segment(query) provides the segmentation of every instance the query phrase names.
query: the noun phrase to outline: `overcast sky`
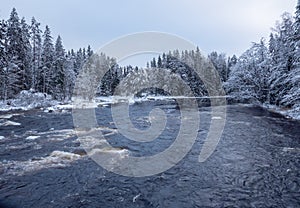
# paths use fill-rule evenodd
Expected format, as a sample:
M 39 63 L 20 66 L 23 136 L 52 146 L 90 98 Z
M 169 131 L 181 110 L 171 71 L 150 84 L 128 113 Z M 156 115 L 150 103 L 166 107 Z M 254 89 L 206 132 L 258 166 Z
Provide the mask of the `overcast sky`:
M 49 25 L 53 36 L 61 35 L 66 49 L 85 47 L 90 44 L 95 50 L 106 43 L 116 38 L 127 34 L 145 31 L 157 31 L 175 34 L 191 41 L 200 47 L 203 52 L 208 53 L 212 51 L 224 52 L 228 55 L 236 54 L 239 55 L 247 49 L 253 41 L 259 41 L 261 37 L 269 37 L 270 29 L 285 11 L 294 14 L 296 4 L 297 0 L 179 0 L 153 0 L 149 1 L 143 0 L 60 0 L 1 0 L 0 15 L 1 19 L 7 19 L 12 8 L 16 8 L 20 17 L 25 17 L 28 23 L 33 15 L 41 23 L 43 31 L 46 23 Z

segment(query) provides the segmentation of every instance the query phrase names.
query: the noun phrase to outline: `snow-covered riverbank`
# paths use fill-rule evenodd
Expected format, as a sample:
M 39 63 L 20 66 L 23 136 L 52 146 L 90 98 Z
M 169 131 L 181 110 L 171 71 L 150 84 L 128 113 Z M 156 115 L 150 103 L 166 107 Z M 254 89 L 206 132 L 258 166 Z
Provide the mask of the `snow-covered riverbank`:
M 68 110 L 72 109 L 74 106 L 72 101 L 59 102 L 60 101 L 54 100 L 51 96 L 41 93 L 35 93 L 28 91 L 22 91 L 19 96 L 15 99 L 8 100 L 5 102 L 0 100 L 0 111 L 24 110 L 23 111 L 34 109 L 40 109 L 46 112 L 50 112 Z M 130 104 L 152 100 L 183 99 L 188 98 L 186 97 L 159 96 L 134 97 L 107 96 L 109 97 L 97 97 L 92 103 L 91 107 L 104 106 L 108 106 L 108 105 L 122 102 L 126 102 Z M 258 106 L 260 106 L 270 111 L 279 113 L 288 118 L 291 118 L 296 120 L 300 120 L 300 105 L 294 107 L 289 109 L 284 109 L 274 105 L 263 104 Z M 204 97 L 202 98 L 208 99 L 208 97 Z
M 277 106 L 273 105 L 268 105 L 264 104 L 263 106 L 262 104 L 262 107 L 269 110 L 270 111 L 276 112 L 279 113 L 288 118 L 291 118 L 296 120 L 300 120 L 300 105 L 296 105 L 295 107 L 288 109 L 281 108 Z

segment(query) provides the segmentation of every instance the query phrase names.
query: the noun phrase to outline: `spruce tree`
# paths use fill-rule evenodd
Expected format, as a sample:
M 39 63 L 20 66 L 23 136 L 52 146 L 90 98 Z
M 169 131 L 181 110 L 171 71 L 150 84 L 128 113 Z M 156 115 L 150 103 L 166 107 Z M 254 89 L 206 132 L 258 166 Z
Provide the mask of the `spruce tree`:
M 65 51 L 63 47 L 62 40 L 60 36 L 58 36 L 56 40 L 55 47 L 54 61 L 53 65 L 53 69 L 52 80 L 51 85 L 53 89 L 53 95 L 55 99 L 65 99 L 66 95 L 65 90 L 65 68 L 64 70 L 66 60 L 65 55 Z
M 30 89 L 32 80 L 31 60 L 32 58 L 32 49 L 30 41 L 30 28 L 27 24 L 24 18 L 22 18 L 21 23 L 21 43 L 22 49 L 20 52 L 21 68 L 23 69 L 22 71 L 23 73 L 21 82 L 24 83 L 22 90 L 25 89 L 27 90 Z
M 7 24 L 3 19 L 0 23 L 0 81 L 1 79 L 0 86 L 0 99 L 2 99 L 6 100 L 7 96 L 7 77 L 7 52 L 6 47 L 7 39 L 6 41 Z
M 41 36 L 41 32 L 42 32 L 39 27 L 40 25 L 41 24 L 37 22 L 34 17 L 33 17 L 31 21 L 30 31 L 31 35 L 32 54 L 31 65 L 31 71 L 32 75 L 31 82 L 31 88 L 33 89 L 37 89 L 37 85 L 40 72 L 41 63 L 42 43 Z
M 7 82 L 6 93 L 5 93 L 7 98 L 11 98 L 15 96 L 17 94 L 24 88 L 23 84 L 23 77 L 25 73 L 24 71 L 24 67 L 21 65 L 23 64 L 21 58 L 22 57 L 21 53 L 23 52 L 22 43 L 22 31 L 20 21 L 17 12 L 15 8 L 14 7 L 7 22 L 8 23 L 7 30 L 7 66 L 6 70 Z
M 51 79 L 53 75 L 53 70 L 54 54 L 54 50 L 51 33 L 49 28 L 50 27 L 46 26 L 43 36 L 43 41 L 41 59 L 41 68 L 39 76 L 39 82 L 38 87 L 40 92 L 53 94 L 53 86 L 49 85 L 51 84 Z

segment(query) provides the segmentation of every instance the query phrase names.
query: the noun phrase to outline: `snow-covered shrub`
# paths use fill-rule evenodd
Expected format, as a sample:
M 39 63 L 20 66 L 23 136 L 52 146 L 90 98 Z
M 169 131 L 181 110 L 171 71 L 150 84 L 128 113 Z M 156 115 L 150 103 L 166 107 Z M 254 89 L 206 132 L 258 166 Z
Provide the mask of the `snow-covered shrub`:
M 12 100 L 12 106 L 17 107 L 21 107 L 33 109 L 31 108 L 46 107 L 53 105 L 56 101 L 53 100 L 51 96 L 44 93 L 35 92 L 32 90 L 22 90 L 18 95 L 16 99 Z

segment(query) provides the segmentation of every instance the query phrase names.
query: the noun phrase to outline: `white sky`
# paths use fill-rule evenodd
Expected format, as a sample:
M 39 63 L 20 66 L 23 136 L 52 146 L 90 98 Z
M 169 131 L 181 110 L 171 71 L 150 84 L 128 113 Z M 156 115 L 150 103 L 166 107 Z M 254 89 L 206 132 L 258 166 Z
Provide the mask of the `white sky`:
M 271 29 L 284 11 L 294 14 L 297 0 L 179 0 L 153 0 L 149 1 L 143 0 L 60 0 L 1 0 L 0 15 L 0 19 L 7 19 L 13 7 L 15 7 L 20 17 L 25 17 L 28 23 L 33 15 L 41 23 L 43 31 L 46 23 L 49 25 L 55 40 L 58 34 L 62 35 L 63 42 L 66 49 L 85 47 L 90 44 L 95 51 L 97 49 L 106 43 L 121 36 L 132 33 L 147 31 L 157 31 L 170 33 L 181 36 L 199 46 L 203 52 L 208 53 L 215 50 L 219 52 L 224 52 L 228 55 L 236 54 L 239 55 L 247 49 L 253 41 L 259 41 L 262 36 L 268 38 Z

